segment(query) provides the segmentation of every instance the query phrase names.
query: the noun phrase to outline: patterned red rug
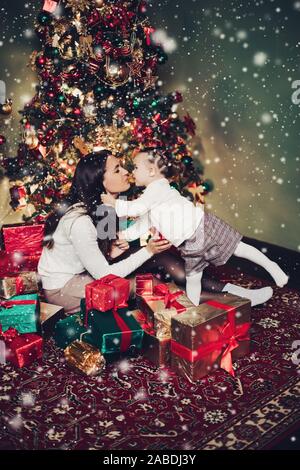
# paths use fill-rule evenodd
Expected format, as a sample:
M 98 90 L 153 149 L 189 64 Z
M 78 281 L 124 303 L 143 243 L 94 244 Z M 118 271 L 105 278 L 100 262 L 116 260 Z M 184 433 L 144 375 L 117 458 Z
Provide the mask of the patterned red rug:
M 275 441 L 300 423 L 300 384 L 299 369 L 293 362 L 293 341 L 300 339 L 300 294 L 293 289 L 276 289 L 274 296 L 265 306 L 252 309 L 252 354 L 235 363 L 236 379 L 223 371 L 219 371 L 193 385 L 169 370 L 158 370 L 142 357 L 123 359 L 108 365 L 101 378 L 86 378 L 70 371 L 64 361 L 62 351 L 56 348 L 52 340 L 46 342 L 43 362 L 20 370 L 8 365 L 1 368 L 0 406 L 1 414 L 0 439 L 0 449 L 128 449 L 169 450 L 224 449 L 258 449 L 271 448 Z M 218 272 L 220 279 L 233 280 L 245 287 L 260 287 L 265 283 L 227 268 Z

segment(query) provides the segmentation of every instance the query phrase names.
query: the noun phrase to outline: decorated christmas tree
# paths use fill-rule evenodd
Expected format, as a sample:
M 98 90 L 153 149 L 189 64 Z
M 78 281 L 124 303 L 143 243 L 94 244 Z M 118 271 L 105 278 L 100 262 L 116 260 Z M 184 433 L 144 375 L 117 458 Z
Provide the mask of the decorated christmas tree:
M 202 181 L 202 167 L 199 161 L 195 161 L 192 138 L 195 134 L 195 124 L 189 114 L 180 117 L 176 109 L 183 98 L 179 92 L 164 94 L 158 76 L 158 67 L 167 61 L 167 56 L 162 46 L 154 41 L 154 30 L 146 15 L 147 2 L 140 0 L 63 0 L 59 1 L 45 0 L 35 23 L 35 29 L 41 43 L 41 49 L 33 52 L 30 59 L 30 65 L 38 74 L 38 84 L 35 95 L 22 111 L 22 138 L 16 158 L 3 159 L 1 163 L 12 183 L 13 207 L 18 209 L 20 196 L 37 209 L 33 216 L 47 213 L 68 191 L 77 161 L 90 152 L 105 148 L 109 149 L 117 156 L 123 158 L 129 169 L 136 151 L 146 147 L 163 148 L 171 162 L 179 171 L 172 184 L 185 195 L 198 201 L 210 188 L 210 181 Z

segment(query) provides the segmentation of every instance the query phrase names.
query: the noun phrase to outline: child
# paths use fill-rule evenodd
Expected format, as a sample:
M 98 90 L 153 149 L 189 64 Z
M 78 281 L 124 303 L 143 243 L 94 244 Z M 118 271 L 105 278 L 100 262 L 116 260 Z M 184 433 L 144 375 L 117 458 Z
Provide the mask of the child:
M 195 305 L 199 305 L 201 292 L 201 281 L 203 269 L 210 264 L 217 265 L 223 265 L 233 255 L 250 260 L 265 268 L 273 278 L 278 287 L 283 287 L 288 281 L 288 277 L 277 264 L 271 260 L 257 249 L 241 241 L 242 235 L 225 222 L 214 215 L 204 211 L 202 207 L 196 206 L 184 197 L 175 189 L 170 186 L 167 179 L 172 168 L 163 152 L 156 149 L 152 149 L 139 152 L 134 160 L 135 166 L 133 173 L 136 185 L 146 187 L 142 196 L 133 201 L 115 199 L 110 195 L 103 194 L 101 198 L 103 203 L 114 207 L 118 216 L 139 217 L 137 221 L 128 228 L 120 233 L 120 237 L 129 241 L 137 239 L 146 232 L 150 227 L 154 227 L 159 232 L 179 250 L 185 261 L 187 295 Z

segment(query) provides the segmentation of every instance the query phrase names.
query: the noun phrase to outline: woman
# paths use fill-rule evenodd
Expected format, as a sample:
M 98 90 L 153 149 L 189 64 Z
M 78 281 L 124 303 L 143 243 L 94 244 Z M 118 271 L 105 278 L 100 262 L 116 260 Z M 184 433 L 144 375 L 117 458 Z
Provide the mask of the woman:
M 96 225 L 96 210 L 100 200 L 100 194 L 106 191 L 116 194 L 129 188 L 128 173 L 120 165 L 118 160 L 107 151 L 102 151 L 98 153 L 93 153 L 81 159 L 77 166 L 70 191 L 64 203 L 59 205 L 46 221 L 45 229 L 44 246 L 38 267 L 46 299 L 50 303 L 63 306 L 67 315 L 78 311 L 80 306 L 80 299 L 85 296 L 85 285 L 108 274 L 113 274 L 125 277 L 135 270 L 154 255 L 171 247 L 168 241 L 149 241 L 148 245 L 125 259 L 110 265 L 106 258 L 114 259 L 125 251 L 130 246 L 126 243 L 107 239 L 98 240 Z
M 55 209 L 46 221 L 44 245 L 38 268 L 47 301 L 64 307 L 67 315 L 79 310 L 80 299 L 84 297 L 86 284 L 107 274 L 115 274 L 124 277 L 132 273 L 138 268 L 144 271 L 152 271 L 166 273 L 170 275 L 177 284 L 184 285 L 185 281 L 184 267 L 182 259 L 177 255 L 169 252 L 161 253 L 171 247 L 167 241 L 150 241 L 146 248 L 139 249 L 129 256 L 128 243 L 116 240 L 115 213 L 108 213 L 108 208 L 100 205 L 100 194 L 106 192 L 118 197 L 120 192 L 124 192 L 129 189 L 128 174 L 126 170 L 121 167 L 119 160 L 108 151 L 104 150 L 97 153 L 93 153 L 81 159 L 77 166 L 69 194 L 65 202 Z M 272 288 L 251 290 L 228 284 L 221 283 L 206 277 L 203 281 L 203 289 L 218 292 L 230 292 L 250 299 L 253 306 L 265 301 L 272 296 Z M 119 261 L 117 257 L 126 258 Z M 107 260 L 112 261 L 110 265 Z

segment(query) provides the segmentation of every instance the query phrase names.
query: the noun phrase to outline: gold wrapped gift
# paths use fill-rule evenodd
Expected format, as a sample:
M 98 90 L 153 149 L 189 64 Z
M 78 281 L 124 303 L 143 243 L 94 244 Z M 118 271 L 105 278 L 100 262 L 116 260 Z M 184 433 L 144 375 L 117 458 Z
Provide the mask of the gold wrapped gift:
M 147 323 L 146 316 L 142 312 L 138 310 L 133 310 L 132 314 L 137 321 L 144 330 L 143 345 L 143 353 L 144 357 L 148 358 L 155 366 L 160 367 L 164 367 L 170 364 L 170 342 L 171 338 L 167 331 L 163 329 L 156 333 L 151 326 Z
M 88 376 L 96 376 L 100 374 L 103 370 L 105 366 L 106 362 L 103 356 L 99 350 L 93 346 L 80 340 L 74 340 L 64 351 L 66 360 L 70 366 L 81 371 L 83 373 Z
M 38 281 L 36 272 L 21 272 L 17 275 L 11 276 L 6 276 L 0 279 L 0 297 L 8 299 L 16 295 L 31 293 L 34 293 L 38 291 Z
M 169 309 L 163 309 L 154 313 L 154 330 L 156 334 L 156 337 L 162 339 L 166 337 L 171 337 L 171 318 L 177 315 L 177 311 L 174 307 Z
M 184 291 L 183 291 L 174 283 L 168 283 L 164 285 L 161 284 L 154 286 L 154 290 L 152 295 L 144 295 L 137 297 L 137 305 L 146 316 L 147 322 L 154 328 L 156 335 L 162 337 L 167 336 L 171 336 L 171 319 L 176 316 L 195 308 L 194 304 L 189 300 Z M 169 297 L 170 301 L 166 302 L 167 301 Z M 166 308 L 166 303 L 169 304 Z
M 251 304 L 249 300 L 227 293 L 214 294 L 212 299 L 205 301 L 187 312 L 172 318 L 171 363 L 171 368 L 179 374 L 187 378 L 190 382 L 194 382 L 221 367 L 234 376 L 232 362 L 250 353 L 250 348 Z

